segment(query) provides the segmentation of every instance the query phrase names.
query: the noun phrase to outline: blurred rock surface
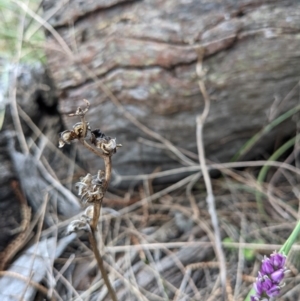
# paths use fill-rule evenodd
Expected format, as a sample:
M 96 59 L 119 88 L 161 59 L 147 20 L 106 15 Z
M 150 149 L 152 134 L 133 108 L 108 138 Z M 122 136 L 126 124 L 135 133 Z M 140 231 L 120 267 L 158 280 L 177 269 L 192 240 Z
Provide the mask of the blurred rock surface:
M 299 103 L 297 93 L 289 93 L 299 81 L 300 66 L 298 56 L 300 45 L 300 3 L 294 0 L 280 1 L 269 1 L 244 0 L 240 1 L 158 0 L 130 1 L 123 0 L 61 1 L 45 0 L 44 5 L 45 16 L 64 40 L 59 42 L 49 33 L 47 40 L 47 51 L 49 68 L 60 93 L 59 110 L 64 116 L 80 105 L 83 98 L 88 99 L 92 105 L 88 118 L 92 127 L 100 127 L 106 134 L 117 138 L 118 142 L 123 144 L 123 148 L 114 158 L 114 170 L 120 174 L 136 174 L 152 172 L 158 165 L 165 169 L 177 167 L 178 161 L 165 149 L 139 143 L 139 137 L 157 142 L 131 123 L 113 103 L 99 86 L 104 83 L 118 98 L 126 110 L 143 124 L 172 142 L 176 146 L 196 153 L 195 118 L 203 109 L 203 101 L 197 82 L 195 70 L 197 59 L 197 49 L 204 46 L 205 52 L 204 66 L 207 70 L 206 85 L 212 101 L 210 112 L 204 130 L 204 139 L 207 157 L 218 162 L 228 161 L 246 141 L 276 117 Z M 262 156 L 273 146 L 275 140 L 295 133 L 295 125 L 291 120 L 283 123 L 270 133 L 248 154 L 247 158 Z M 98 168 L 97 158 L 92 154 L 80 149 L 82 155 L 94 171 Z M 67 128 L 72 127 L 73 119 L 63 118 Z M 74 54 L 66 53 L 68 47 Z

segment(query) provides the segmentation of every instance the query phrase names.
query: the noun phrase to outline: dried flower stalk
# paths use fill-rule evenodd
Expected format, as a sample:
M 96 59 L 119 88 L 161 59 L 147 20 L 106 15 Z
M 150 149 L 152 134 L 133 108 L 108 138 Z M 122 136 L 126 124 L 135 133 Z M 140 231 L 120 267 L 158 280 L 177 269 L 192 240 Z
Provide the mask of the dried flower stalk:
M 97 241 L 95 235 L 101 211 L 102 202 L 110 181 L 112 165 L 111 159 L 112 155 L 116 153 L 117 149 L 123 145 L 116 143 L 116 139 L 107 136 L 98 129 L 92 131 L 89 124 L 85 119 L 85 116 L 89 109 L 90 105 L 89 101 L 85 100 L 86 108 L 82 109 L 81 107 L 77 108 L 76 112 L 68 115 L 71 116 L 78 116 L 82 120 L 74 125 L 72 130 L 66 130 L 60 134 L 59 147 L 62 147 L 66 144 L 70 144 L 72 141 L 77 140 L 86 148 L 104 160 L 105 166 L 105 171 L 99 170 L 96 176 L 88 173 L 85 177 L 82 177 L 76 185 L 81 201 L 84 205 L 89 204 L 85 211 L 78 220 L 75 220 L 70 223 L 67 230 L 68 233 L 81 231 L 85 231 L 89 233 L 89 240 L 99 268 L 112 300 L 117 301 L 116 293 L 113 289 L 104 266 L 104 262 L 97 245 Z M 90 145 L 86 140 L 90 131 Z

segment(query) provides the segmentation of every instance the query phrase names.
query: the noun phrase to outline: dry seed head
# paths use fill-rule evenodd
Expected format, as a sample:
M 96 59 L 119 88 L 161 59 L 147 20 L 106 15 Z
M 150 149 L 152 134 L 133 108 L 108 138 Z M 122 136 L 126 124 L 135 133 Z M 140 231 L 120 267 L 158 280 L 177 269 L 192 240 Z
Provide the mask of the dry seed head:
M 95 189 L 95 191 L 87 193 L 89 194 L 88 202 L 92 203 L 103 198 L 103 193 L 102 188 L 97 188 L 99 189 Z
M 75 186 L 78 190 L 78 194 L 79 196 L 83 195 L 86 191 L 88 187 L 85 183 L 79 182 L 78 181 L 75 185 Z
M 113 138 L 107 137 L 103 139 L 97 139 L 96 143 L 96 147 L 102 150 L 104 154 L 108 155 L 112 155 L 113 154 L 117 152 L 115 151 L 123 145 L 119 144 L 116 144 L 116 138 Z
M 76 139 L 77 137 L 77 136 L 73 131 L 65 130 L 67 131 L 63 131 L 60 135 L 59 143 L 59 147 L 61 148 L 66 144 L 70 144 L 72 140 Z
M 92 205 L 88 206 L 85 210 L 84 215 L 88 217 L 90 219 L 92 219 L 94 214 L 94 207 L 95 206 Z
M 74 126 L 73 124 L 73 129 L 74 133 L 78 136 L 76 137 L 81 137 L 83 133 L 84 127 L 83 123 L 81 122 L 77 122 Z
M 94 185 L 101 186 L 102 186 L 103 183 L 105 179 L 105 172 L 101 170 L 99 170 L 96 176 L 93 176 L 92 184 Z
M 62 148 L 65 144 L 65 142 L 61 139 L 59 139 L 59 146 L 58 144 L 59 148 Z
M 91 184 L 93 177 L 89 172 L 84 178 L 83 176 L 80 180 L 82 181 L 80 182 L 88 185 L 92 185 Z
M 88 232 L 90 231 L 90 226 L 88 221 L 85 216 L 81 216 L 80 220 L 75 220 L 71 222 L 68 226 L 66 231 L 68 235 L 74 232 L 77 232 L 82 230 Z
M 78 195 L 81 196 L 81 202 L 85 204 L 88 203 L 92 203 L 103 198 L 104 194 L 103 193 L 102 186 L 104 178 L 104 172 L 100 170 L 97 175 L 93 176 L 91 174 L 87 174 L 85 177 L 81 178 L 81 181 L 76 183 L 75 187 L 78 189 Z
M 116 147 L 116 139 L 114 138 L 115 139 L 110 139 L 108 142 L 103 144 L 103 146 L 104 150 L 110 153 L 111 152 L 115 151 Z
M 96 129 L 96 130 L 91 131 L 91 142 L 98 148 L 102 150 L 105 155 L 109 155 L 109 156 L 115 153 L 118 148 L 122 146 L 121 144 L 116 144 L 116 138 L 112 138 L 108 136 L 107 136 L 103 133 L 102 133 L 100 129 Z
M 80 199 L 83 204 L 85 204 L 89 202 L 90 200 L 90 196 L 88 191 L 87 191 L 83 192 L 83 194 L 81 195 L 81 199 Z

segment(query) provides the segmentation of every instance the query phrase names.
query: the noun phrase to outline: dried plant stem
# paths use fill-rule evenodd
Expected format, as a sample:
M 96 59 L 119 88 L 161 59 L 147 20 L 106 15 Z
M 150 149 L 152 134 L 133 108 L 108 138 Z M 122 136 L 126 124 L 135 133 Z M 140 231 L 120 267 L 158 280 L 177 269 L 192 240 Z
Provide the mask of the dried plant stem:
M 94 211 L 93 218 L 91 226 L 91 228 L 95 231 L 97 230 L 97 226 L 100 216 L 102 204 L 103 199 L 108 187 L 110 181 L 111 175 L 111 156 L 104 156 L 105 168 L 105 182 L 103 186 L 103 196 L 99 201 L 99 202 L 94 203 Z
M 89 240 L 92 247 L 93 252 L 102 275 L 104 281 L 110 295 L 112 301 L 117 301 L 117 297 L 115 292 L 112 286 L 104 266 L 104 262 L 97 245 L 96 234 L 98 222 L 100 217 L 101 209 L 103 198 L 108 188 L 109 183 L 111 178 L 111 171 L 112 167 L 111 160 L 111 155 L 105 155 L 101 153 L 90 145 L 83 139 L 79 141 L 89 150 L 95 154 L 103 159 L 105 164 L 105 182 L 103 185 L 103 196 L 101 199 L 94 203 L 93 218 L 91 224 L 91 230 L 89 234 Z
M 104 262 L 101 256 L 97 246 L 97 242 L 95 236 L 95 232 L 92 228 L 91 231 L 89 234 L 89 240 L 93 250 L 97 263 L 102 275 L 104 281 L 106 285 L 112 301 L 117 301 L 116 293 L 115 292 L 111 284 L 104 266 Z
M 13 271 L 0 271 L 0 277 L 4 277 L 5 276 L 13 278 L 26 282 L 28 282 L 30 286 L 34 287 L 36 289 L 46 296 L 48 295 L 48 289 L 44 286 L 38 283 L 33 281 L 27 277 L 26 277 L 23 275 Z M 55 300 L 55 298 L 51 298 L 50 300 Z
M 105 183 L 103 188 L 104 192 L 105 193 L 108 187 L 111 177 L 112 164 L 111 163 L 111 156 L 106 156 L 104 157 L 105 169 Z
M 228 170 L 232 168 L 249 167 L 256 167 L 256 166 L 260 167 L 265 165 L 269 166 L 276 167 L 291 171 L 297 175 L 300 175 L 300 169 L 297 168 L 284 162 L 280 162 L 263 160 L 257 161 L 246 161 L 240 162 L 218 163 L 211 163 L 206 165 L 208 170 L 222 170 L 226 169 Z M 149 174 L 131 175 L 125 176 L 117 175 L 117 181 L 123 181 L 142 180 L 155 179 L 172 175 L 180 173 L 191 172 L 196 172 L 201 171 L 201 166 L 197 165 L 193 166 L 176 168 L 160 172 Z
M 204 53 L 204 49 L 200 49 L 198 62 L 196 68 L 197 75 L 199 76 L 199 87 L 201 92 L 204 99 L 204 109 L 202 114 L 198 116 L 196 120 L 197 124 L 197 131 L 196 135 L 198 152 L 199 156 L 199 160 L 207 192 L 206 203 L 207 201 L 208 210 L 210 214 L 213 227 L 214 230 L 216 255 L 220 264 L 220 280 L 222 287 L 222 295 L 224 299 L 228 298 L 226 287 L 226 262 L 224 253 L 222 247 L 220 231 L 219 226 L 218 219 L 215 206 L 215 198 L 213 193 L 211 181 L 206 164 L 205 159 L 205 152 L 203 142 L 203 128 L 204 124 L 209 112 L 210 104 L 210 99 L 205 86 L 203 79 L 205 73 L 202 67 L 202 62 Z
M 90 151 L 97 155 L 98 156 L 103 159 L 106 157 L 96 149 L 94 148 L 84 140 L 80 140 L 80 141 L 84 146 L 85 147 Z
M 97 226 L 99 219 L 101 211 L 102 199 L 100 202 L 94 203 L 93 214 L 93 218 L 91 224 L 91 228 L 94 232 L 95 231 L 97 230 Z

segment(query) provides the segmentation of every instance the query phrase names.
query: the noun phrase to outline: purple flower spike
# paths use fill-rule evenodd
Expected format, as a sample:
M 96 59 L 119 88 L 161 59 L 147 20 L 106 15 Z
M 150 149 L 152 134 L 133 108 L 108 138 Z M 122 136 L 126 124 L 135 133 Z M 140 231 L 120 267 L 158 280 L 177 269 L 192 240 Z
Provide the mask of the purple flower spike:
M 254 288 L 257 295 L 251 296 L 251 301 L 269 301 L 271 297 L 275 297 L 279 295 L 281 287 L 280 282 L 283 280 L 286 269 L 284 265 L 286 261 L 286 256 L 282 254 L 274 252 L 269 258 L 265 256 L 262 261 L 262 265 L 259 273 L 255 283 L 254 284 Z

